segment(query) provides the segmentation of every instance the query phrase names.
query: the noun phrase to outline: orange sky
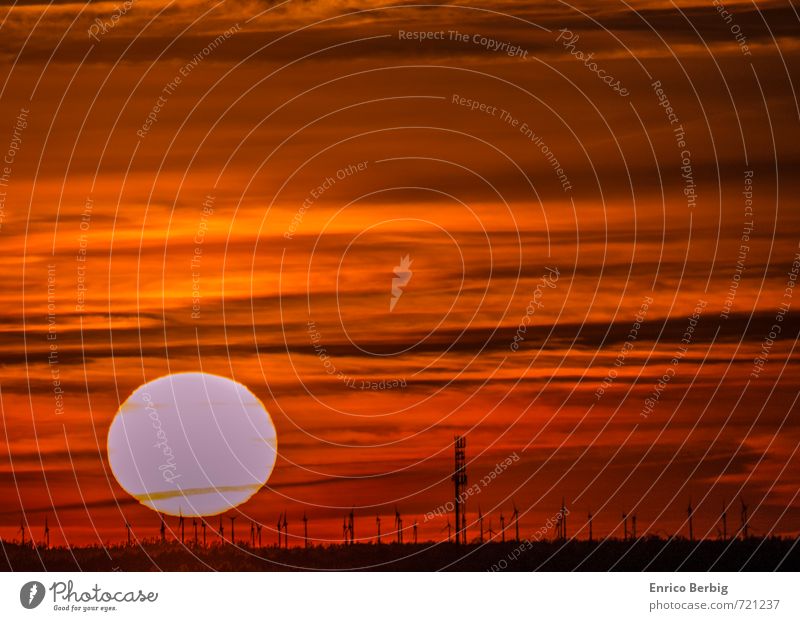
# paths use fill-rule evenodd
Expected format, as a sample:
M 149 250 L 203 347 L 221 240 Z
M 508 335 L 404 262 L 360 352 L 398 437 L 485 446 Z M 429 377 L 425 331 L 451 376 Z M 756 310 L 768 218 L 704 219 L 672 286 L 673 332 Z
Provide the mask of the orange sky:
M 467 433 L 470 482 L 475 482 L 514 452 L 520 459 L 469 503 L 495 519 L 518 504 L 523 532 L 535 532 L 566 498 L 576 527 L 592 509 L 596 534 L 618 529 L 622 511 L 638 514 L 639 531 L 665 535 L 681 529 L 690 497 L 696 508 L 695 532 L 716 536 L 718 509 L 744 494 L 756 534 L 800 532 L 796 297 L 784 295 L 800 239 L 800 212 L 796 210 L 798 17 L 788 2 L 726 3 L 731 22 L 708 2 L 464 2 L 460 8 L 376 2 L 136 2 L 107 32 L 116 3 L 0 3 L 0 54 L 6 67 L 0 90 L 0 166 L 0 241 L 0 362 L 0 494 L 0 536 L 14 538 L 23 509 L 37 538 L 47 514 L 55 543 L 121 540 L 126 518 L 141 536 L 155 535 L 159 518 L 125 494 L 108 470 L 104 439 L 117 407 L 138 385 L 170 372 L 204 370 L 241 381 L 263 400 L 276 423 L 280 456 L 268 487 L 237 511 L 271 526 L 285 508 L 296 534 L 304 510 L 319 540 L 339 538 L 342 515 L 354 505 L 363 525 L 355 535 L 372 537 L 376 512 L 391 522 L 395 506 L 420 525 L 420 538 L 442 539 L 447 518 L 423 519 L 451 497 L 452 435 Z M 645 299 L 651 298 L 642 327 L 605 394 L 595 392 L 615 364 Z M 529 330 L 515 342 L 518 326 L 547 268 L 559 269 L 557 282 L 543 288 Z M 408 254 L 414 275 L 390 314 L 392 270 Z M 761 373 L 750 376 L 782 303 L 790 304 Z M 623 98 L 570 51 L 583 51 L 630 92 Z M 706 304 L 680 364 L 671 364 L 699 299 Z M 313 331 L 336 369 L 355 382 L 355 388 L 327 372 L 312 339 Z M 669 366 L 676 370 L 647 417 L 641 411 Z M 723 313 L 751 219 L 739 285 L 727 316 Z M 504 55 L 479 37 L 520 47 L 526 57 Z M 445 39 L 407 40 L 399 32 L 443 31 Z M 677 118 L 672 124 L 652 84 L 658 80 Z M 361 389 L 361 381 L 405 384 L 381 390 Z M 744 199 L 747 171 L 752 171 L 752 215 Z M 746 35 L 746 50 L 737 42 L 732 25 Z M 201 296 L 193 317 L 193 284 Z M 579 38 L 566 48 L 566 31 Z

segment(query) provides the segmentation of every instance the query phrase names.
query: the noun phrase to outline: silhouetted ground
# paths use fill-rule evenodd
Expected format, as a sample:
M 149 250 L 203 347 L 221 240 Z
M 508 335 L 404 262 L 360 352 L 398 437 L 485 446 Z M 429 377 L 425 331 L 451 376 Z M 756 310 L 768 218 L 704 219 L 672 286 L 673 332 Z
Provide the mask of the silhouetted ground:
M 211 571 L 347 570 L 426 571 L 441 570 L 464 571 L 707 571 L 747 571 L 800 571 L 800 547 L 797 540 L 780 538 L 691 542 L 684 539 L 668 540 L 649 538 L 632 541 L 608 540 L 590 543 L 585 541 L 520 543 L 514 542 L 459 546 L 451 543 L 391 544 L 364 544 L 282 549 L 271 547 L 257 548 L 213 545 L 206 548 L 172 542 L 163 544 L 151 542 L 130 546 L 63 548 L 44 549 L 1 541 L 0 570 L 33 571 Z

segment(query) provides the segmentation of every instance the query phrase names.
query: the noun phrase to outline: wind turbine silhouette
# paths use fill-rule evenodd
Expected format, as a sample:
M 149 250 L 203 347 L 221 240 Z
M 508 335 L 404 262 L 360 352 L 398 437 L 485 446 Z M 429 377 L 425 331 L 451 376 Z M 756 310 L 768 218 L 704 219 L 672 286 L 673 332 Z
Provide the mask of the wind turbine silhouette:
M 401 515 L 395 506 L 395 517 L 396 539 L 396 543 L 403 544 L 403 526 L 402 519 Z
M 517 507 L 512 499 L 513 513 L 513 518 L 515 526 L 515 541 L 518 542 L 520 541 L 519 532 L 519 513 Z

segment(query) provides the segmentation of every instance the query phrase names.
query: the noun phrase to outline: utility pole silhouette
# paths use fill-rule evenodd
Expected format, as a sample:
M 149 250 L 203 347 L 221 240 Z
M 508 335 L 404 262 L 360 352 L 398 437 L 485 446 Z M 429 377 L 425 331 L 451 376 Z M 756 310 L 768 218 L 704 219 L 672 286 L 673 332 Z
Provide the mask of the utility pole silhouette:
M 637 537 L 636 521 L 637 519 L 636 514 L 633 514 L 632 519 L 632 540 L 636 541 Z
M 206 524 L 205 520 L 201 520 L 203 539 L 203 546 L 205 549 L 206 545 Z
M 515 541 L 518 542 L 520 541 L 519 532 L 519 515 L 518 510 L 516 506 L 512 500 L 513 510 L 513 518 L 515 526 Z
M 556 526 L 556 539 L 567 540 L 567 529 L 566 510 L 565 501 L 562 496 L 562 501 L 561 508 L 557 515 Z
M 231 524 L 231 533 L 230 535 L 232 544 L 235 545 L 235 530 L 234 523 L 237 516 L 231 516 L 229 517 Z
M 623 513 L 622 515 L 624 526 L 624 537 L 623 541 L 627 541 L 628 539 L 628 518 L 627 513 Z
M 257 535 L 258 547 L 261 548 L 262 546 L 262 525 L 260 522 L 256 524 L 256 529 Z
M 165 523 L 163 516 L 161 516 L 161 523 L 160 527 L 161 543 L 165 543 L 166 526 Z
M 21 544 L 24 548 L 25 544 L 25 529 L 24 518 L 25 517 L 21 518 L 20 526 L 21 538 Z
M 381 544 L 381 520 L 380 515 L 376 515 L 377 533 L 377 538 L 376 542 L 377 544 Z
M 493 529 L 492 526 L 492 522 L 490 517 L 488 530 L 489 542 L 493 542 L 492 541 L 496 533 Z
M 722 525 L 722 535 L 723 541 L 727 541 L 727 502 L 723 501 L 721 517 Z
M 355 509 L 351 508 L 351 512 L 349 513 L 348 520 L 348 525 L 350 533 L 350 540 L 351 546 L 354 542 L 354 510 Z
M 448 517 L 446 526 L 442 529 L 442 531 L 447 530 L 447 542 L 450 543 L 451 541 L 451 527 L 450 518 Z
M 343 519 L 343 537 L 345 545 L 353 545 L 353 532 L 354 528 L 353 523 L 353 518 L 352 513 L 346 515 Z
M 465 455 L 466 447 L 466 438 L 463 436 L 456 436 L 454 444 L 455 461 L 454 472 L 452 478 L 454 483 L 455 503 L 455 542 L 466 544 L 466 502 L 465 487 L 467 482 L 466 461 Z
M 395 519 L 396 537 L 396 541 L 399 545 L 403 543 L 403 534 L 402 517 L 396 507 L 395 510 Z
M 741 527 L 741 531 L 743 535 L 743 539 L 748 539 L 748 507 L 740 496 L 741 509 L 740 513 Z
M 505 541 L 505 519 L 503 514 L 502 511 L 500 515 L 501 533 L 501 542 L 504 543 Z
M 220 514 L 219 523 L 219 528 L 220 544 L 221 546 L 224 542 L 224 529 L 223 518 Z
M 45 520 L 44 533 L 45 543 L 45 547 L 48 548 L 50 547 L 50 530 L 48 524 L 48 519 L 46 515 Z
M 304 512 L 302 520 L 303 520 L 304 528 L 304 547 L 307 548 L 309 547 L 308 534 L 308 519 L 305 512 Z
M 282 546 L 282 514 L 279 514 L 279 517 L 277 523 L 277 528 L 278 540 L 277 547 L 280 549 Z
M 131 528 L 130 523 L 126 521 L 125 523 L 127 538 L 127 545 L 130 546 L 131 544 Z
M 482 544 L 484 541 L 484 536 L 483 515 L 479 505 L 479 527 L 480 531 L 479 538 L 479 542 Z
M 591 512 L 591 510 L 588 514 L 588 518 L 589 540 L 590 544 L 593 540 L 593 533 L 592 528 L 593 516 Z
M 283 523 L 284 535 L 284 548 L 288 550 L 288 530 L 287 513 L 288 512 L 284 511 Z
M 179 514 L 179 524 L 181 535 L 181 543 L 184 544 L 185 542 L 185 538 L 184 519 L 182 515 L 182 511 L 180 511 Z
M 413 537 L 414 543 L 416 546 L 418 539 L 417 540 L 417 535 L 418 527 L 417 522 L 415 519 L 413 526 Z
M 250 542 L 251 548 L 255 548 L 255 526 L 253 521 L 251 518 L 250 523 Z
M 690 498 L 689 504 L 687 508 L 688 525 L 689 531 L 689 538 L 690 542 L 694 541 L 693 532 L 693 510 Z
M 193 518 L 194 538 L 194 544 L 196 548 L 198 545 L 198 523 L 196 519 L 197 518 Z

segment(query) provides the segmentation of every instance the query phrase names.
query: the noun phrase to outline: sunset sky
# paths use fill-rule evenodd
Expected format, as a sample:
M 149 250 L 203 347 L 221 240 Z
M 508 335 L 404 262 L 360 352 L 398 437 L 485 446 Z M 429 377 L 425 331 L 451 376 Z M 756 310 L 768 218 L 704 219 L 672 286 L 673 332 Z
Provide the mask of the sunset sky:
M 446 538 L 447 517 L 424 518 L 452 497 L 453 436 L 466 434 L 469 481 L 482 487 L 467 505 L 471 523 L 479 507 L 496 528 L 517 504 L 523 534 L 534 533 L 567 501 L 571 535 L 593 510 L 595 535 L 621 534 L 621 513 L 637 514 L 639 533 L 684 534 L 687 504 L 695 506 L 695 534 L 716 538 L 720 508 L 729 501 L 729 531 L 738 527 L 740 497 L 750 507 L 752 533 L 800 534 L 799 293 L 789 286 L 800 267 L 800 212 L 798 208 L 800 18 L 790 2 L 585 2 L 469 0 L 454 6 L 376 0 L 175 2 L 11 2 L 0 3 L 0 236 L 0 498 L 0 537 L 18 538 L 22 513 L 39 539 L 47 516 L 54 544 L 122 541 L 127 519 L 141 538 L 157 535 L 159 516 L 128 495 L 113 479 L 106 452 L 107 431 L 119 406 L 140 385 L 172 372 L 203 371 L 235 379 L 261 398 L 277 428 L 278 460 L 267 487 L 235 511 L 243 538 L 250 518 L 264 522 L 269 543 L 279 514 L 287 510 L 290 534 L 300 536 L 305 511 L 311 535 L 319 542 L 341 539 L 341 518 L 355 506 L 357 537 L 373 538 L 377 513 L 388 532 L 397 505 L 408 528 L 417 519 L 420 539 Z M 412 275 L 391 312 L 393 269 L 408 255 Z M 513 454 L 519 458 L 487 486 L 480 479 Z

